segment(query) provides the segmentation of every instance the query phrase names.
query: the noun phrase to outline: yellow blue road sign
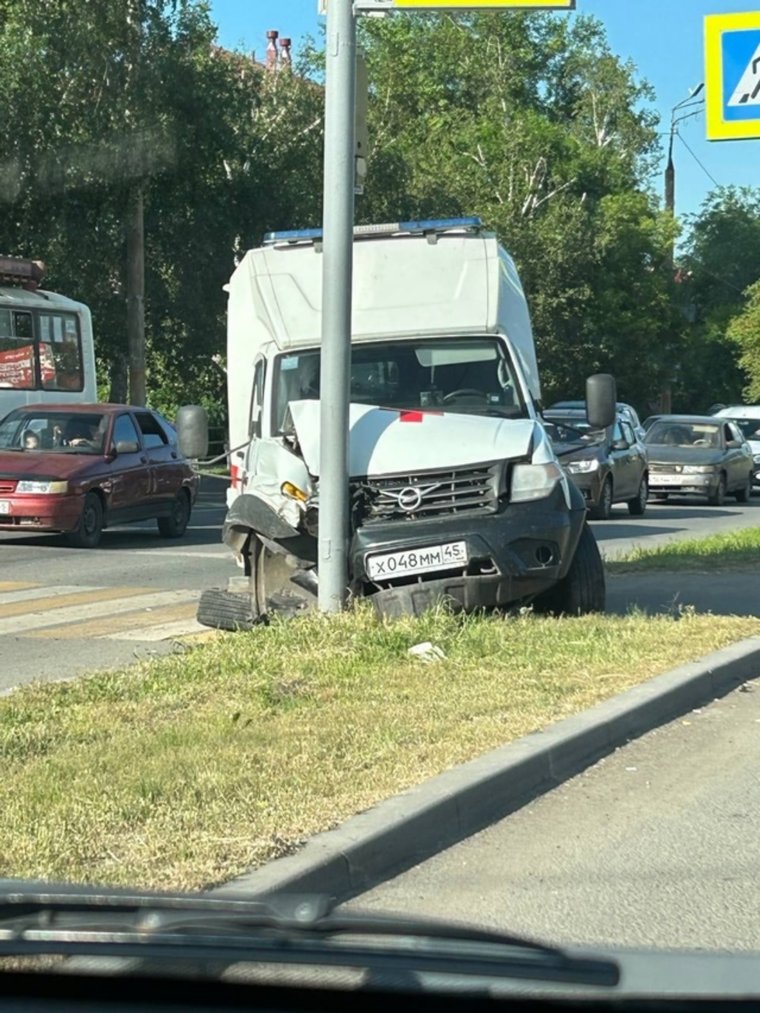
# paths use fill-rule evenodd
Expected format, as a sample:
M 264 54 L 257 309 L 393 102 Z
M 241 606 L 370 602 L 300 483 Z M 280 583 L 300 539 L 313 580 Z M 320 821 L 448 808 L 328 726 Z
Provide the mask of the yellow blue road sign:
M 705 82 L 707 138 L 713 140 L 760 138 L 760 11 L 740 14 L 710 15 L 705 18 Z

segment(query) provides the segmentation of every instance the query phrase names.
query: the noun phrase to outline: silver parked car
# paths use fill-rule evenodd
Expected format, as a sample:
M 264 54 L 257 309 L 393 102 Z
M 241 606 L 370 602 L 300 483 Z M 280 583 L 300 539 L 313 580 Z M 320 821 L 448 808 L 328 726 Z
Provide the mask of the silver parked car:
M 659 418 L 648 430 L 644 440 L 649 459 L 649 488 L 651 498 L 664 500 L 670 495 L 695 495 L 706 497 L 711 505 L 722 506 L 727 494 L 733 495 L 740 502 L 748 502 L 751 493 L 753 470 L 753 457 L 750 447 L 734 422 L 709 416 L 670 415 Z

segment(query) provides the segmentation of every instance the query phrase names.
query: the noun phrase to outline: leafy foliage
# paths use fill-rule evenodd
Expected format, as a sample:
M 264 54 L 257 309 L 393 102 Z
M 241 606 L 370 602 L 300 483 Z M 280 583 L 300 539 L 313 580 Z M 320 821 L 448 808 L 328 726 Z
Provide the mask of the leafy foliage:
M 684 297 L 693 320 L 689 335 L 689 355 L 685 358 L 681 381 L 684 397 L 704 409 L 713 402 L 737 403 L 741 401 L 742 389 L 750 377 L 750 390 L 754 387 L 754 369 L 749 339 L 743 321 L 746 291 L 760 279 L 760 188 L 717 188 L 709 194 L 698 214 L 691 219 L 684 266 L 688 273 L 684 286 Z M 742 354 L 738 357 L 736 341 L 741 339 Z M 739 320 L 733 328 L 730 321 L 738 316 Z M 746 312 L 751 316 L 751 300 Z
M 363 221 L 389 213 L 389 181 L 398 214 L 409 217 L 477 213 L 495 229 L 517 261 L 531 302 L 546 397 L 581 395 L 586 374 L 600 368 L 617 373 L 625 396 L 640 403 L 654 397 L 670 368 L 668 346 L 675 328 L 665 262 L 673 225 L 659 213 L 645 185 L 656 153 L 655 117 L 641 105 L 651 96 L 648 88 L 635 80 L 634 69 L 610 53 L 601 25 L 592 18 L 565 19 L 533 14 L 480 14 L 467 17 L 422 16 L 367 23 L 362 32 L 372 82 L 371 129 L 375 151 L 370 167 L 370 188 L 358 207 Z
M 586 374 L 600 369 L 616 373 L 621 396 L 646 410 L 674 379 L 685 407 L 742 385 L 727 329 L 760 256 L 757 195 L 727 191 L 714 196 L 694 224 L 685 285 L 673 286 L 668 258 L 676 226 L 659 208 L 650 185 L 659 150 L 650 89 L 610 51 L 602 25 L 591 17 L 568 18 L 533 13 L 407 16 L 361 22 L 360 36 L 369 63 L 371 156 L 366 193 L 356 203 L 360 222 L 476 213 L 495 229 L 518 263 L 531 304 L 546 398 L 581 395 Z M 126 396 L 125 216 L 131 191 L 139 184 L 145 197 L 146 322 L 149 398 L 169 413 L 182 401 L 203 401 L 218 422 L 224 415 L 224 375 L 212 359 L 224 352 L 226 298 L 222 289 L 237 259 L 269 229 L 313 225 L 321 219 L 323 52 L 309 44 L 293 72 L 268 73 L 245 54 L 220 49 L 205 0 L 118 0 L 99 6 L 88 0 L 0 0 L 0 250 L 46 260 L 46 284 L 87 302 L 93 308 L 102 391 L 119 400 Z M 690 328 L 683 310 L 698 318 Z
M 743 393 L 750 403 L 760 403 L 760 280 L 749 287 L 746 294 L 746 303 L 742 311 L 731 321 L 727 333 L 728 338 L 740 347 L 740 364 L 749 379 Z

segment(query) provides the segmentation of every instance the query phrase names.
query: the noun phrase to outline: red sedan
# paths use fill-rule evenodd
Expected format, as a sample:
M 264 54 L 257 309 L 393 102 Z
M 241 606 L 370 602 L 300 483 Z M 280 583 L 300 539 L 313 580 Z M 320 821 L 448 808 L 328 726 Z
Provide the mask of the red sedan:
M 73 546 L 92 549 L 99 544 L 104 527 L 156 518 L 160 534 L 169 538 L 181 537 L 186 530 L 199 485 L 199 476 L 181 454 L 173 428 L 161 415 L 148 409 L 111 404 L 29 406 L 14 410 L 0 422 L 0 530 L 65 532 Z

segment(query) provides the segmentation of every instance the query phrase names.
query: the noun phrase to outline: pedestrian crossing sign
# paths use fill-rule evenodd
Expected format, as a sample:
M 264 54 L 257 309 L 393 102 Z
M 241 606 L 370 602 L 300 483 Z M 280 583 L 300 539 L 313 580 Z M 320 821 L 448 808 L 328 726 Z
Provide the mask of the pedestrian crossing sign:
M 710 15 L 705 18 L 705 79 L 707 138 L 711 140 L 726 140 L 760 138 L 760 11 L 746 13 L 722 15 Z

